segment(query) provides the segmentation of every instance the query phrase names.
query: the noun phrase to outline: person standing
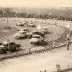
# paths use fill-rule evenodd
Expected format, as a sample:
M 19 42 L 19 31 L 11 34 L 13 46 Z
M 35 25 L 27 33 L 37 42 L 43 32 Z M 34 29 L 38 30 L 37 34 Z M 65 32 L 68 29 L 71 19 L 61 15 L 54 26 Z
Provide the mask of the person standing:
M 70 44 L 70 38 L 68 38 L 67 43 L 67 50 L 69 50 Z

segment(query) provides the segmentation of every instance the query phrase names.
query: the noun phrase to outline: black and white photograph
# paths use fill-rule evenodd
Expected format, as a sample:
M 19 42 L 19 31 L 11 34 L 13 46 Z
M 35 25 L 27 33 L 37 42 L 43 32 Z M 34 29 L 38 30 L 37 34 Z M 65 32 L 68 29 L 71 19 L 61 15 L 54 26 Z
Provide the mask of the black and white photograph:
M 72 0 L 0 0 L 0 72 L 72 72 Z

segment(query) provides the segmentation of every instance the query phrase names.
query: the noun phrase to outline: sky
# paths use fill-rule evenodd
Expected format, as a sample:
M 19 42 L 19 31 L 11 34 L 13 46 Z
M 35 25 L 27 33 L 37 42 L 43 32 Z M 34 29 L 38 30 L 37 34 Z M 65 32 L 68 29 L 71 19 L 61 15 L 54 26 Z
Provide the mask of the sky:
M 72 7 L 72 0 L 0 0 L 0 7 L 38 7 L 36 8 L 43 7 L 41 8 L 48 7 L 58 7 L 56 8 L 61 7 Z

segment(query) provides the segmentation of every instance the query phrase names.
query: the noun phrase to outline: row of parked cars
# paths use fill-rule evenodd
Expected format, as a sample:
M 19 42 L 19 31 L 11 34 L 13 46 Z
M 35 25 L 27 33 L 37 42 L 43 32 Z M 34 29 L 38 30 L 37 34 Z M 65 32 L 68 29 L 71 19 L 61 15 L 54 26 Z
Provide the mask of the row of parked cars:
M 24 22 L 20 21 L 15 24 L 18 26 L 25 26 L 25 25 L 29 27 L 35 27 L 35 24 L 32 22 L 26 22 L 28 21 Z
M 14 35 L 15 40 L 16 39 L 24 39 L 25 38 L 30 40 L 28 41 L 32 44 L 41 44 L 45 42 L 44 37 L 46 36 L 44 35 L 48 33 L 48 28 L 46 27 L 44 27 L 40 30 L 36 30 L 31 32 L 28 28 L 23 28 L 20 30 L 17 31 L 19 32 Z
M 19 32 L 15 34 L 14 37 L 16 39 L 20 39 L 27 38 L 28 37 L 27 32 L 28 34 L 29 30 L 28 28 L 21 28 L 23 29 L 17 31 Z
M 33 31 L 29 42 L 31 42 L 29 43 L 36 45 L 34 44 L 38 45 L 42 45 L 47 42 L 45 39 L 45 35 L 48 34 L 48 28 L 46 27 L 41 28 L 43 29 Z
M 26 27 L 23 28 L 23 27 L 20 30 L 18 29 L 18 32 L 14 36 L 15 39 L 29 39 L 29 43 L 31 43 L 32 45 L 40 45 L 46 43 L 47 41 L 45 40 L 45 34 L 47 34 L 48 33 L 48 28 L 47 27 L 43 27 L 42 29 L 37 29 L 38 30 L 30 31 L 30 29 L 28 27 L 35 27 L 35 25 L 34 22 L 28 22 L 26 21 L 26 22 L 23 22 L 21 21 L 16 23 L 17 26 L 24 26 L 24 25 L 27 25 Z M 2 53 L 13 52 L 16 51 L 20 49 L 21 45 L 14 42 L 13 41 L 9 41 L 9 42 L 8 41 L 2 42 L 0 43 L 0 52 L 2 54 Z M 27 27 L 27 26 L 29 26 Z

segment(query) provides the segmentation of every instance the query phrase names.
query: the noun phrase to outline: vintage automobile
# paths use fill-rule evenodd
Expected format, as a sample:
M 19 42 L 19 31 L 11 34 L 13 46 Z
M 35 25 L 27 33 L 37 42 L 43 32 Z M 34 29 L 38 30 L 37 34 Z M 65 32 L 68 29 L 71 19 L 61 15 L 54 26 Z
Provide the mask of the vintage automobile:
M 27 33 L 28 35 L 28 39 L 32 38 L 34 35 L 44 37 L 45 36 L 43 32 L 38 30 L 35 30 L 35 31 Z
M 30 39 L 30 43 L 33 44 L 39 45 L 40 44 L 44 43 L 44 38 L 39 35 L 35 35 Z
M 20 34 L 26 34 L 28 32 L 24 31 L 21 30 L 17 32 Z
M 14 38 L 17 39 L 23 39 L 28 37 L 27 33 L 25 32 L 27 31 L 20 31 L 14 35 Z
M 17 26 L 24 26 L 24 23 L 20 22 L 16 23 Z
M 24 31 L 29 32 L 29 29 L 27 28 L 23 28 L 17 31 Z
M 32 38 L 40 38 L 40 35 L 36 34 L 34 34 L 33 33 Z
M 27 35 L 26 34 L 22 34 L 18 33 L 14 35 L 15 40 L 16 39 L 20 39 L 27 38 Z
M 43 32 L 40 30 L 36 30 L 32 32 L 32 34 L 36 34 L 42 36 L 40 37 L 44 37 L 45 36 Z
M 35 24 L 31 23 L 28 23 L 27 26 L 30 27 L 35 27 Z
M 21 48 L 21 45 L 19 44 L 14 43 L 16 42 L 11 41 L 9 42 L 4 42 L 1 44 L 7 48 L 7 51 L 15 51 L 19 49 L 20 46 Z
M 45 34 L 49 33 L 48 32 L 48 28 L 47 27 L 43 27 L 42 32 Z
M 7 50 L 6 50 L 5 46 L 1 45 L 0 46 L 0 54 L 6 53 Z
M 5 53 L 8 51 L 11 52 L 18 50 L 20 50 L 18 49 L 22 46 L 19 44 L 14 43 L 16 42 L 10 41 L 11 42 L 6 41 L 0 44 L 0 54 Z

